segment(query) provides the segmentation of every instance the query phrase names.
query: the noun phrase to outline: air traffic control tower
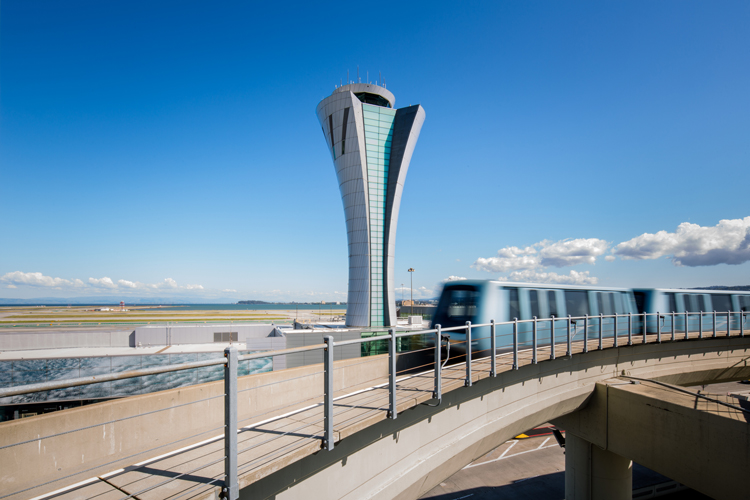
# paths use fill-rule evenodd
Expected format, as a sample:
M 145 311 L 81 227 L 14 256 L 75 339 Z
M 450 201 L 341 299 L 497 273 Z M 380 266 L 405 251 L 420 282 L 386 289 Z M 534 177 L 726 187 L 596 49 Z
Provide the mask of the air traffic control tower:
M 317 115 L 334 163 L 345 212 L 349 253 L 349 275 L 347 317 L 346 324 L 353 327 L 373 327 L 392 326 L 396 324 L 396 312 L 394 282 L 394 259 L 396 232 L 401 197 L 408 168 L 425 116 L 425 111 L 419 104 L 394 110 L 395 96 L 385 88 L 374 84 L 354 83 L 336 88 L 333 93 L 318 104 Z

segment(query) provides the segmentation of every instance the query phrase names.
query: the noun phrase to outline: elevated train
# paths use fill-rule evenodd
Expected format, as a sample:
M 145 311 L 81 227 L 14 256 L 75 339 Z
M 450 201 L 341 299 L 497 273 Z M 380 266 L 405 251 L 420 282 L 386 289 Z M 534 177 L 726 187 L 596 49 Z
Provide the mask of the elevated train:
M 468 320 L 474 325 L 489 323 L 492 319 L 497 323 L 510 322 L 518 318 L 517 332 L 519 345 L 526 347 L 531 346 L 534 328 L 536 323 L 538 345 L 549 344 L 554 336 L 555 342 L 561 342 L 567 337 L 567 316 L 575 318 L 571 323 L 571 334 L 575 340 L 598 338 L 600 329 L 603 337 L 612 337 L 615 331 L 620 335 L 626 335 L 631 329 L 634 335 L 643 333 L 643 318 L 635 314 L 649 313 L 646 325 L 648 333 L 655 333 L 659 328 L 663 333 L 684 332 L 686 314 L 690 331 L 697 331 L 700 325 L 704 332 L 713 332 L 715 316 L 717 330 L 727 331 L 727 312 L 750 311 L 750 292 L 706 290 L 591 287 L 475 280 L 465 280 L 445 284 L 432 323 L 445 328 L 464 326 Z M 482 356 L 490 353 L 490 326 L 472 328 L 472 353 Z M 512 346 L 512 325 L 496 325 L 497 349 L 505 350 Z M 458 354 L 466 353 L 466 330 L 450 331 L 451 351 Z M 739 328 L 739 322 L 748 319 L 743 315 L 736 314 L 731 317 L 730 328 Z M 579 319 L 588 315 L 588 320 Z

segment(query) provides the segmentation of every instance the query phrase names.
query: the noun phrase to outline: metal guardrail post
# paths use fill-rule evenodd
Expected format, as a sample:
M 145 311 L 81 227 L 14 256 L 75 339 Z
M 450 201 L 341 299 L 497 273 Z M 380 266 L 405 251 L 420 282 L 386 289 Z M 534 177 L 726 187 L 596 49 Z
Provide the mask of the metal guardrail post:
M 661 316 L 660 312 L 657 311 L 656 315 L 657 331 L 657 343 L 661 343 Z
M 397 418 L 396 387 L 396 378 L 397 340 L 394 329 L 389 329 L 389 369 L 389 418 L 393 419 Z
M 224 349 L 224 355 L 227 360 L 224 370 L 224 389 L 225 393 L 224 402 L 224 430 L 225 474 L 223 492 L 223 498 L 227 500 L 237 500 L 239 496 L 238 469 L 238 440 L 237 436 L 238 424 L 238 412 L 237 408 L 238 390 L 237 379 L 238 353 L 236 347 L 231 346 Z
M 632 345 L 632 312 L 631 312 L 629 313 L 628 314 L 628 346 Z
M 614 347 L 617 348 L 618 346 L 618 315 L 616 312 L 613 320 L 614 322 Z
M 643 338 L 642 343 L 645 344 L 647 343 L 647 313 L 643 312 Z
M 689 337 L 689 315 L 688 311 L 685 311 L 685 339 L 687 340 Z
M 496 328 L 494 319 L 492 319 L 490 328 L 491 332 L 491 355 L 490 376 L 495 378 L 497 374 L 496 359 Z
M 699 339 L 702 339 L 703 337 L 703 311 L 700 311 L 699 318 Z M 687 336 L 686 334 L 686 338 L 687 340 Z
M 727 311 L 727 337 L 731 336 L 730 324 L 731 322 L 731 311 Z
M 468 387 L 472 386 L 472 333 L 471 322 L 467 320 L 466 325 L 466 375 L 465 386 Z
M 555 316 L 551 315 L 550 325 L 551 329 L 550 334 L 550 349 L 551 347 L 550 355 L 550 359 L 553 360 L 555 359 Z
M 569 313 L 567 320 L 567 351 L 566 355 L 570 357 L 571 355 L 572 357 L 572 346 L 571 329 L 572 319 L 570 314 Z
M 713 333 L 712 337 L 715 338 L 717 337 L 717 314 L 715 310 L 713 312 Z
M 588 322 L 589 316 L 587 313 L 584 318 L 584 341 L 583 352 L 586 353 L 588 352 Z
M 514 317 L 513 332 L 513 369 L 517 371 L 519 367 L 518 362 L 518 319 Z
M 435 367 L 434 386 L 433 397 L 438 400 L 438 405 L 441 401 L 442 397 L 442 388 L 441 371 L 442 367 L 441 356 L 441 344 L 442 342 L 441 325 L 437 323 L 436 327 L 435 356 L 434 354 L 435 361 Z
M 535 316 L 533 317 L 532 332 L 532 364 L 537 364 L 537 317 Z
M 333 423 L 333 391 L 334 347 L 334 340 L 333 336 L 324 336 L 326 347 L 324 353 L 324 437 L 323 448 L 329 451 L 334 450 Z
M 675 321 L 675 311 L 671 311 L 671 340 L 674 341 L 675 339 L 676 322 Z M 686 314 L 686 333 L 687 331 L 687 324 L 688 326 L 687 317 L 687 311 Z
M 744 312 L 741 312 L 740 315 L 740 337 L 744 337 L 744 316 L 745 316 Z
M 603 349 L 603 315 L 604 314 L 600 313 L 599 318 L 600 319 L 599 326 L 598 351 Z

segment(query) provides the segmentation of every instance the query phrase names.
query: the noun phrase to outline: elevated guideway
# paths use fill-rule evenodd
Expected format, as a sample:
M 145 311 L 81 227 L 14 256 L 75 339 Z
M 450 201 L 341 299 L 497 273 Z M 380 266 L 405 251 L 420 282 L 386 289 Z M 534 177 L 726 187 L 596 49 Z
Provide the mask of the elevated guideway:
M 745 481 L 740 480 L 750 468 L 750 406 L 734 398 L 716 395 L 706 396 L 661 382 L 629 377 L 619 377 L 598 383 L 586 408 L 557 419 L 554 423 L 566 429 L 566 499 L 605 498 L 632 498 L 631 460 L 658 472 L 715 499 L 737 499 L 750 497 Z
M 422 373 L 395 373 L 396 354 L 340 361 L 242 377 L 232 386 L 227 380 L 138 396 L 0 424 L 0 498 L 86 498 L 109 499 L 215 498 L 228 485 L 227 498 L 232 498 L 232 473 L 237 474 L 236 487 L 240 498 L 309 498 L 313 491 L 318 498 L 416 498 L 467 464 L 525 430 L 585 408 L 599 382 L 623 375 L 689 385 L 749 378 L 750 339 L 739 330 L 713 336 L 694 332 L 676 335 L 625 335 L 574 341 L 569 332 L 566 341 L 538 348 L 518 346 L 512 351 L 467 362 L 464 356 L 441 370 L 430 364 Z M 235 447 L 223 431 L 225 423 L 239 430 Z M 304 349 L 326 349 L 332 358 L 336 343 Z M 386 336 L 395 348 L 396 337 L 413 336 L 414 332 Z M 235 421 L 224 407 L 236 403 Z

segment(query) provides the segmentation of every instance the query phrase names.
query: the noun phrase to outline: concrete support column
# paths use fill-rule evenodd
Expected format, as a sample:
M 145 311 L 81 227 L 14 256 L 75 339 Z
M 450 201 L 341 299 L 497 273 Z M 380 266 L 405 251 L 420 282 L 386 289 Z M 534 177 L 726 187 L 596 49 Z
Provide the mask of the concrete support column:
M 565 451 L 565 500 L 632 500 L 632 461 L 601 448 L 573 434 L 567 433 Z

